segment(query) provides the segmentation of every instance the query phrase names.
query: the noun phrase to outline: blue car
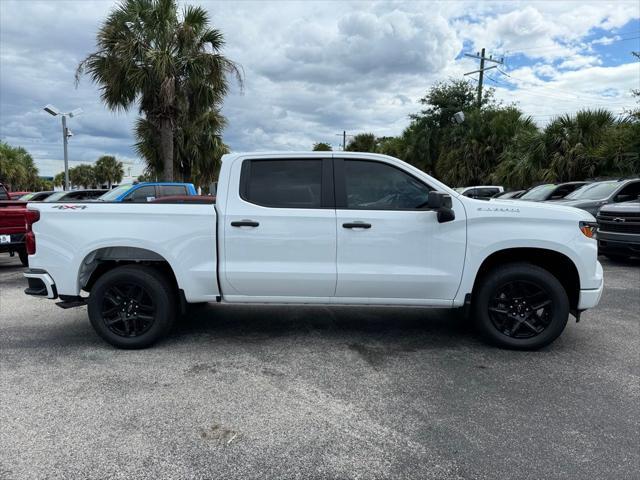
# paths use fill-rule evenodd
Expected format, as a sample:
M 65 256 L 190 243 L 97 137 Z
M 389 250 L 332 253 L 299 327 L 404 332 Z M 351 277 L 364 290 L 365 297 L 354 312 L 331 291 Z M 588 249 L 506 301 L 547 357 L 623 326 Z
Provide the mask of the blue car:
M 158 198 L 170 196 L 192 196 L 198 194 L 193 184 L 189 183 L 163 182 L 141 182 L 141 183 L 121 185 L 109 191 L 98 198 L 97 201 L 116 202 L 128 202 L 141 203 L 150 202 Z

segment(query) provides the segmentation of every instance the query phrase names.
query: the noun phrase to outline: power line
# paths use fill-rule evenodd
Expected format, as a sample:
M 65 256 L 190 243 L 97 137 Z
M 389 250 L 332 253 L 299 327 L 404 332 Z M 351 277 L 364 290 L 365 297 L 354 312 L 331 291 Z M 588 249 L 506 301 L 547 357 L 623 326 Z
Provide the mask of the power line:
M 471 58 L 480 59 L 480 69 L 472 71 L 464 74 L 465 76 L 470 75 L 475 73 L 479 73 L 477 100 L 478 109 L 480 109 L 482 104 L 482 93 L 484 73 L 487 70 L 493 69 L 503 64 L 503 59 L 498 60 L 494 59 L 491 55 L 487 58 L 485 55 L 485 49 L 483 46 L 482 50 L 475 55 L 471 54 L 466 54 L 464 55 Z M 493 65 L 485 68 L 485 61 L 496 63 L 498 65 Z

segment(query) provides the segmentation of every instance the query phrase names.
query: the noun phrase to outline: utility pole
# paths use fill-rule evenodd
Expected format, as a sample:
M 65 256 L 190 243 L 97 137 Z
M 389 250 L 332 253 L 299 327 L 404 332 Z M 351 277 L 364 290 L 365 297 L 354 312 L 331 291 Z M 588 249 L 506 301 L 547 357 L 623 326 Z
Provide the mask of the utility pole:
M 348 135 L 347 136 L 346 131 L 343 130 L 342 134 L 336 134 L 336 136 L 341 136 L 342 138 L 342 150 L 345 151 L 346 151 L 346 141 L 347 137 L 352 137 L 355 135 Z
M 64 171 L 65 175 L 64 190 L 67 191 L 69 190 L 69 180 L 68 157 L 68 144 L 69 132 L 66 125 L 66 115 L 62 113 L 62 127 L 63 139 L 64 161 Z
M 478 85 L 477 104 L 479 109 L 481 108 L 482 96 L 482 92 L 484 76 L 484 72 L 493 68 L 497 68 L 497 65 L 493 65 L 485 68 L 485 61 L 493 62 L 499 65 L 503 65 L 503 57 L 499 60 L 493 59 L 491 55 L 488 57 L 485 56 L 485 48 L 482 48 L 481 52 L 477 52 L 476 55 L 469 54 L 465 54 L 465 56 L 481 60 L 480 61 L 480 69 L 472 71 L 464 74 L 465 76 L 470 75 L 475 73 L 479 73 Z

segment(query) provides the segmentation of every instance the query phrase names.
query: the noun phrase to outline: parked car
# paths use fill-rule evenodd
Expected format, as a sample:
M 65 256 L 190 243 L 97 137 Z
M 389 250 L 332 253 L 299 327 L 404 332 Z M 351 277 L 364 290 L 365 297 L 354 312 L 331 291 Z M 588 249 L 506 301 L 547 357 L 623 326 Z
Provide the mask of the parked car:
M 41 192 L 35 192 L 27 194 L 20 198 L 21 201 L 30 202 L 38 202 L 43 201 L 51 195 L 57 192 L 53 191 L 43 191 Z
M 613 260 L 625 260 L 632 256 L 640 256 L 640 198 L 635 200 L 603 206 L 598 213 L 597 219 L 598 223 L 598 233 L 597 233 L 599 252 Z
M 559 200 L 566 197 L 569 194 L 590 182 L 578 181 L 573 182 L 569 182 L 557 184 L 552 183 L 548 184 L 539 185 L 530 189 L 520 197 L 521 200 L 538 201 Z
M 26 220 L 26 202 L 6 200 L 0 202 L 0 253 L 8 253 L 12 256 L 17 253 L 23 265 L 27 266 L 28 261 L 27 252 L 25 246 Z
M 129 202 L 140 203 L 149 202 L 161 197 L 170 196 L 198 195 L 193 184 L 189 183 L 163 182 L 141 182 L 143 183 L 121 185 L 109 191 L 98 198 L 99 201 L 112 202 Z
M 32 192 L 21 191 L 17 191 L 19 192 L 8 192 L 9 196 L 11 200 L 18 200 L 22 197 Z
M 495 199 L 517 199 L 521 197 L 527 190 L 515 190 L 513 191 L 506 191 L 500 192 L 496 194 L 491 198 Z
M 86 190 L 64 191 L 55 192 L 47 197 L 43 202 L 62 202 L 85 201 L 94 200 L 105 194 L 109 190 L 99 189 L 88 189 Z
M 490 342 L 509 348 L 530 349 L 549 344 L 562 333 L 571 311 L 576 317 L 599 302 L 603 287 L 603 271 L 597 259 L 594 217 L 581 210 L 554 205 L 495 200 L 488 202 L 465 197 L 415 167 L 389 156 L 351 152 L 224 154 L 215 204 L 118 204 L 102 202 L 60 205 L 29 204 L 37 216 L 29 222 L 29 262 L 27 294 L 61 299 L 63 308 L 87 304 L 91 325 L 105 341 L 122 348 L 144 348 L 168 334 L 178 309 L 195 302 L 306 304 L 407 305 L 452 308 L 468 306 L 479 329 Z
M 602 181 L 588 184 L 576 190 L 563 199 L 553 202 L 566 206 L 571 206 L 585 210 L 595 216 L 600 208 L 604 205 L 612 203 L 618 203 L 636 199 L 640 193 L 640 178 L 626 179 Z
M 504 187 L 500 186 L 471 186 L 469 187 L 459 187 L 455 189 L 455 191 L 467 197 L 477 199 L 482 199 L 486 200 L 493 197 L 498 194 L 504 191 Z

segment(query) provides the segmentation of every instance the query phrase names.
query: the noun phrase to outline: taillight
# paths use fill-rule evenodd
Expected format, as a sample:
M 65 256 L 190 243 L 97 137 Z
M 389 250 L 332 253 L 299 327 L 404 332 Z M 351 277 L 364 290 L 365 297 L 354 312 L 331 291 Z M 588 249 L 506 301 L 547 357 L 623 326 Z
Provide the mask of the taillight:
M 596 238 L 597 228 L 597 223 L 593 222 L 590 222 L 582 221 L 580 222 L 579 223 L 579 227 L 582 232 L 586 237 L 595 239 Z
M 26 251 L 28 255 L 32 255 L 36 253 L 36 244 L 35 235 L 31 226 L 40 219 L 40 212 L 36 210 L 26 210 L 25 215 L 25 226 L 26 230 L 25 237 L 25 245 Z

